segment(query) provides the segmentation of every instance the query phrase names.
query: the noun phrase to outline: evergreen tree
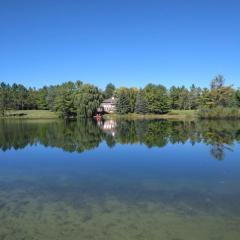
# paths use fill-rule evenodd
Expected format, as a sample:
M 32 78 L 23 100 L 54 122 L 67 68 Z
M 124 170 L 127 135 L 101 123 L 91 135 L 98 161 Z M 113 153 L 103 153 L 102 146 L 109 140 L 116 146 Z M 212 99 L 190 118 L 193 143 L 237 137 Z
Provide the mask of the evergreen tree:
M 37 108 L 43 110 L 44 110 L 48 109 L 48 105 L 47 100 L 48 90 L 46 86 L 40 89 L 39 90 L 37 96 Z
M 26 87 L 21 84 L 20 83 L 17 87 L 17 103 L 18 109 L 23 110 L 27 108 L 27 103 L 28 91 Z
M 147 104 L 145 98 L 144 91 L 141 89 L 140 89 L 137 95 L 135 107 L 135 112 L 139 114 L 146 114 L 147 112 Z
M 66 118 L 77 115 L 76 114 L 76 109 L 74 105 L 74 99 L 76 91 L 75 90 L 75 86 L 72 82 L 69 82 L 62 84 L 58 91 L 58 95 L 56 98 L 56 110 L 59 111 L 61 117 Z
M 214 106 L 214 102 L 212 98 L 210 90 L 206 88 L 204 88 L 200 97 L 199 101 L 201 108 L 212 108 Z
M 26 108 L 31 110 L 32 109 L 37 109 L 37 91 L 35 89 L 31 88 L 29 88 L 28 93 L 27 99 Z
M 131 88 L 129 90 L 128 88 L 129 101 L 130 111 L 132 114 L 135 110 L 136 102 L 137 95 L 138 93 L 138 89 L 136 88 Z
M 238 89 L 235 94 L 236 104 L 239 108 L 240 106 L 240 89 Z
M 190 109 L 197 109 L 199 105 L 199 100 L 201 93 L 201 88 L 197 87 L 193 84 L 190 88 L 189 95 L 189 105 Z
M 186 87 L 182 86 L 180 89 L 179 100 L 179 109 L 184 110 L 190 109 L 190 100 L 189 91 Z
M 18 110 L 19 108 L 19 85 L 18 85 L 15 83 L 14 83 L 11 88 L 11 109 L 13 109 Z
M 5 114 L 5 112 L 7 107 L 7 103 L 6 101 L 7 97 L 7 93 L 6 88 L 7 88 L 6 84 L 2 82 L 0 85 L 0 116 L 4 116 Z
M 127 91 L 121 91 L 118 96 L 118 100 L 116 106 L 117 112 L 121 114 L 125 114 L 130 112 L 129 96 L 128 95 L 126 92 Z
M 60 87 L 58 86 L 51 86 L 46 90 L 48 90 L 46 98 L 47 105 L 49 110 L 54 111 L 56 111 L 56 100 L 59 93 L 59 91 Z
M 173 86 L 170 88 L 169 95 L 170 105 L 171 109 L 180 109 L 180 104 L 179 100 L 180 96 L 180 88 L 178 87 Z
M 209 90 L 208 88 L 202 89 L 192 85 L 189 89 L 185 87 L 171 87 L 169 93 L 164 86 L 160 85 L 148 84 L 144 89 L 139 91 L 135 88 L 129 88 L 123 87 L 116 89 L 113 84 L 108 84 L 104 94 L 96 87 L 88 84 L 84 84 L 80 81 L 72 82 L 67 82 L 56 86 L 44 87 L 38 90 L 31 88 L 27 88 L 20 84 L 15 84 L 11 85 L 3 83 L 0 84 L 0 114 L 4 115 L 7 110 L 42 109 L 49 109 L 53 111 L 58 111 L 62 117 L 66 118 L 78 115 L 84 117 L 89 117 L 93 116 L 103 100 L 103 96 L 108 97 L 115 95 L 118 100 L 116 108 L 118 113 L 124 114 L 128 112 L 161 114 L 169 111 L 169 109 L 180 109 L 217 108 L 218 106 L 223 108 L 228 107 L 240 107 L 240 89 L 236 90 L 231 86 L 224 86 L 224 77 L 219 75 L 212 80 Z

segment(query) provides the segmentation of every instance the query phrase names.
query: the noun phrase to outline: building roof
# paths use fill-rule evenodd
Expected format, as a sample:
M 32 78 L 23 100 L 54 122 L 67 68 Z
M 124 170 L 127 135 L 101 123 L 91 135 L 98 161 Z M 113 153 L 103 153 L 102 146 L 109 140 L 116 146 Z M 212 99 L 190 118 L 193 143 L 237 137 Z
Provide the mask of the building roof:
M 105 99 L 102 103 L 112 104 L 116 104 L 117 100 L 116 98 L 112 97 L 108 99 Z

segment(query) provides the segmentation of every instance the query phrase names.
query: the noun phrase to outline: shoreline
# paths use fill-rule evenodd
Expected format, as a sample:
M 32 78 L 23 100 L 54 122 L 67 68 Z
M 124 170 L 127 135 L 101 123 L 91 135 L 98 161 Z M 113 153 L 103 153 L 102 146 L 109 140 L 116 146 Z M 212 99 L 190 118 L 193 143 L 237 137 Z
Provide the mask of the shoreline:
M 194 110 L 173 110 L 166 114 L 144 114 L 146 115 L 140 114 L 132 113 L 120 115 L 121 114 L 107 114 L 103 115 L 103 120 L 108 120 L 113 119 L 111 120 L 120 119 L 131 120 L 152 119 L 171 119 L 175 120 L 194 119 L 196 118 L 196 111 Z M 0 118 L 1 119 L 59 119 L 58 113 L 49 111 L 50 110 L 20 110 L 16 111 L 12 110 L 11 111 L 7 111 L 5 116 L 1 117 Z
M 122 115 L 118 114 L 109 114 L 103 115 L 103 119 L 108 120 L 113 119 L 111 120 L 119 119 L 132 120 L 136 120 L 159 119 L 164 119 L 181 120 L 185 120 L 193 119 L 197 118 L 195 110 L 173 110 L 166 114 L 141 114 L 131 113 Z
M 0 119 L 4 120 L 9 119 L 24 119 L 28 120 L 33 119 L 39 120 L 52 119 L 57 119 L 59 118 L 57 113 L 56 112 L 52 112 L 48 110 L 8 110 L 10 111 L 6 111 L 5 116 L 0 116 Z

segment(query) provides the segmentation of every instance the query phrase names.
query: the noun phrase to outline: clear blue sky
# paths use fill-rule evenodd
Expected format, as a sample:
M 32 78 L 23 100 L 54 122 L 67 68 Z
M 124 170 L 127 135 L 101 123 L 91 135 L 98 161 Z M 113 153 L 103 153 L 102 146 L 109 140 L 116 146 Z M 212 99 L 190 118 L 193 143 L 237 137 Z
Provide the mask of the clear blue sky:
M 227 85 L 233 83 L 236 87 L 240 87 L 240 0 L 234 0 L 96 0 L 0 0 L 0 81 L 23 83 L 28 86 L 40 87 L 44 85 L 57 84 L 69 80 L 80 80 L 94 84 L 102 88 L 110 81 L 117 86 L 133 86 L 142 87 L 149 82 L 158 83 L 167 86 L 184 84 L 188 86 L 192 83 L 201 86 L 207 86 L 214 75 L 220 73 L 225 76 Z

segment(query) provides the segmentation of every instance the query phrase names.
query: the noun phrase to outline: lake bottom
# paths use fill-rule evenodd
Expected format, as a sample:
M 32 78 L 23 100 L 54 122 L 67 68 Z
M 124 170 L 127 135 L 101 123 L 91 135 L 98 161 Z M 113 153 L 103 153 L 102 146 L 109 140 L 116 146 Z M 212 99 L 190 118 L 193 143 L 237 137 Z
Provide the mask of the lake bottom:
M 165 191 L 165 186 L 163 184 L 159 185 L 154 182 L 145 184 L 145 190 L 138 191 L 136 186 L 125 188 L 121 185 L 112 184 L 111 189 L 107 186 L 107 191 L 103 191 L 103 189 L 93 188 L 93 185 L 82 187 L 71 186 L 71 183 L 65 182 L 65 185 L 43 185 L 39 188 L 33 184 L 24 184 L 24 188 L 18 187 L 5 191 L 3 184 L 0 196 L 0 240 L 30 239 L 39 240 L 47 239 L 51 240 L 64 239 L 94 239 L 98 240 L 105 239 L 117 240 L 124 239 L 145 239 L 188 240 L 199 239 L 220 240 L 235 240 L 240 238 L 240 219 L 239 208 L 234 203 L 226 202 L 234 196 L 222 193 L 218 195 L 219 199 L 215 199 L 216 194 L 212 195 L 208 193 L 198 193 L 189 189 L 188 190 L 176 189 L 176 185 L 169 191 Z

